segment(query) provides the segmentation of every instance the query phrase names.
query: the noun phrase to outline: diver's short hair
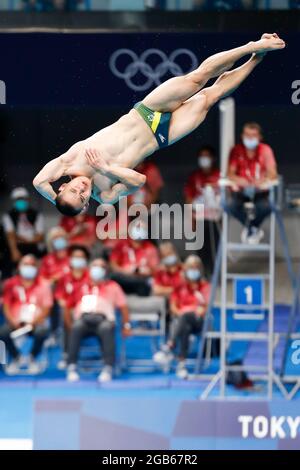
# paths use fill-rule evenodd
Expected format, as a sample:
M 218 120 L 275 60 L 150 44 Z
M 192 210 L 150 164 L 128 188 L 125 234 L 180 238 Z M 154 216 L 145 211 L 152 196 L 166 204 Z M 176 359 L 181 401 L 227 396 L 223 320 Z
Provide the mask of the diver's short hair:
M 70 216 L 73 217 L 79 214 L 82 210 L 82 208 L 77 209 L 72 206 L 71 204 L 67 203 L 63 200 L 63 196 L 60 194 L 56 197 L 55 202 L 56 208 L 57 208 L 59 212 L 66 216 Z

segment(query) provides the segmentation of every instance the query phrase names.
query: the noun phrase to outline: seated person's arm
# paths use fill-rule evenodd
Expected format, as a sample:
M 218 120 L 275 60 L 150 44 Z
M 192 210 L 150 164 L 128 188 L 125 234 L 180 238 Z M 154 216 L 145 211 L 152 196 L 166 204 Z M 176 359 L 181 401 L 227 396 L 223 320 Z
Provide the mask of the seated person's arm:
M 133 270 L 128 267 L 123 267 L 119 265 L 116 261 L 112 260 L 111 260 L 110 264 L 112 271 L 117 273 L 128 274 L 128 275 L 133 274 Z
M 234 185 L 235 187 L 236 185 L 239 186 L 244 187 L 249 186 L 249 183 L 247 179 L 236 174 L 236 169 L 235 165 L 233 165 L 229 164 L 228 173 L 228 178 Z
M 173 292 L 173 288 L 169 286 L 164 286 L 154 283 L 153 288 L 153 295 L 164 296 L 168 296 Z
M 170 305 L 170 310 L 171 314 L 175 315 L 179 315 L 180 314 L 180 310 L 177 305 L 176 302 L 175 302 L 171 300 Z
M 33 323 L 33 326 L 35 326 L 44 322 L 44 320 L 48 317 L 50 313 L 51 307 L 42 307 L 41 310 L 40 314 L 37 317 L 32 323 Z
M 195 313 L 201 317 L 203 317 L 205 314 L 207 309 L 207 305 L 202 305 L 198 307 Z
M 3 306 L 3 310 L 4 316 L 11 327 L 15 329 L 19 327 L 19 321 L 14 318 L 10 313 L 10 308 L 8 304 L 4 302 Z
M 122 319 L 122 323 L 123 329 L 122 327 L 123 334 L 128 335 L 130 332 L 130 320 L 129 311 L 127 306 L 123 306 L 119 308 L 121 313 Z
M 17 245 L 17 237 L 15 232 L 13 231 L 11 232 L 7 232 L 6 234 L 7 238 L 7 242 L 9 247 L 11 257 L 13 262 L 18 262 L 21 257 L 21 253 L 18 248 Z
M 275 162 L 274 160 L 274 163 L 268 167 L 266 176 L 258 181 L 255 186 L 262 190 L 264 189 L 268 189 L 277 181 L 278 177 L 277 166 Z

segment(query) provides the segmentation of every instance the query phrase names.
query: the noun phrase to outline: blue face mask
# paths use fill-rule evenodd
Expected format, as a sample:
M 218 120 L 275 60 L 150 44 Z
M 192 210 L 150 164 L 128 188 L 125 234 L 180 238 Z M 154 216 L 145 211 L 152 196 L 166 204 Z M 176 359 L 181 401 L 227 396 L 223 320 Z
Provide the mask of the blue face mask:
M 185 274 L 188 280 L 193 281 L 197 281 L 201 279 L 201 273 L 199 269 L 196 269 L 190 268 L 186 270 Z
M 17 199 L 14 203 L 14 207 L 17 211 L 22 212 L 24 212 L 28 210 L 29 206 L 29 204 L 27 200 L 25 199 Z
M 259 140 L 256 138 L 252 138 L 244 137 L 243 139 L 243 143 L 245 147 L 249 150 L 253 150 L 256 149 L 259 144 Z
M 165 257 L 162 260 L 163 264 L 167 266 L 171 266 L 176 264 L 177 262 L 177 256 L 175 255 L 169 255 Z
M 38 270 L 36 266 L 30 265 L 21 265 L 19 269 L 20 275 L 25 279 L 30 280 L 34 279 L 37 275 Z
M 92 266 L 90 269 L 90 275 L 92 280 L 96 282 L 104 279 L 106 275 L 106 270 L 104 267 L 100 266 Z
M 65 238 L 61 237 L 53 239 L 52 243 L 53 247 L 56 251 L 58 250 L 62 250 L 67 248 L 67 240 Z
M 86 268 L 87 264 L 87 262 L 85 258 L 78 257 L 74 256 L 75 257 L 71 257 L 70 262 L 71 267 L 74 269 L 82 269 Z

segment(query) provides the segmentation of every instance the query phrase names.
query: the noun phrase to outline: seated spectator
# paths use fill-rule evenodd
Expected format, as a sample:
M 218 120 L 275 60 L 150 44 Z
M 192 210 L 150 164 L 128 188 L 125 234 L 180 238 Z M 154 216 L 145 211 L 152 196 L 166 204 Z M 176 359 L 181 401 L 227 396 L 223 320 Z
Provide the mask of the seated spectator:
M 197 213 L 197 204 L 204 205 L 204 245 L 200 252 L 207 274 L 213 273 L 214 262 L 219 240 L 219 223 L 221 216 L 220 191 L 219 184 L 220 172 L 215 163 L 215 150 L 210 146 L 205 145 L 201 147 L 198 153 L 198 167 L 189 177 L 184 188 L 185 203 L 194 205 L 193 215 L 196 220 L 199 216 Z
M 76 291 L 73 296 L 69 298 L 68 307 L 66 310 L 66 320 L 70 327 L 70 333 L 67 378 L 70 381 L 76 381 L 80 378 L 77 369 L 77 362 L 80 349 L 80 343 L 82 338 L 93 335 L 99 338 L 102 349 L 102 354 L 104 363 L 104 367 L 98 377 L 99 382 L 106 382 L 111 380 L 113 375 L 113 368 L 115 361 L 115 310 L 119 309 L 122 315 L 123 323 L 123 334 L 128 335 L 130 332 L 129 313 L 126 304 L 126 298 L 120 286 L 115 282 L 108 278 L 108 267 L 105 260 L 100 258 L 95 260 L 90 264 L 89 273 L 89 280 L 81 285 Z
M 67 234 L 70 247 L 74 245 L 78 245 L 85 246 L 90 252 L 94 245 L 97 240 L 96 231 L 97 221 L 96 217 L 86 214 L 79 214 L 74 217 L 63 216 L 61 220 L 60 225 L 65 231 Z
M 67 235 L 64 229 L 60 227 L 54 227 L 48 232 L 47 243 L 48 254 L 44 256 L 41 262 L 40 275 L 44 278 L 51 282 L 52 286 L 63 277 L 70 270 L 69 259 L 68 242 Z
M 153 279 L 153 283 L 152 290 L 154 295 L 169 297 L 173 292 L 182 282 L 182 273 L 180 260 L 177 252 L 174 246 L 171 242 L 164 242 L 160 244 L 159 249 L 161 264 L 155 273 Z
M 241 137 L 243 141 L 234 147 L 230 153 L 228 171 L 228 178 L 230 181 L 232 190 L 230 200 L 225 207 L 229 214 L 238 219 L 245 228 L 242 232 L 242 242 L 245 243 L 255 244 L 260 242 L 264 235 L 264 231 L 260 228 L 263 221 L 271 214 L 271 208 L 269 200 L 269 189 L 276 181 L 278 177 L 276 163 L 273 151 L 270 146 L 262 142 L 262 133 L 260 125 L 254 122 L 249 122 L 244 125 Z M 254 210 L 249 212 L 247 209 L 247 203 L 252 203 Z
M 12 374 L 17 374 L 24 362 L 20 352 L 17 348 L 10 334 L 24 326 L 32 327 L 29 333 L 33 338 L 33 343 L 29 359 L 28 372 L 32 374 L 37 374 L 40 370 L 39 364 L 36 360 L 42 349 L 43 344 L 48 334 L 48 329 L 46 320 L 49 314 L 53 302 L 52 293 L 49 284 L 38 276 L 38 260 L 32 255 L 26 255 L 20 259 L 18 267 L 18 274 L 9 279 L 4 283 L 3 298 L 3 307 L 6 323 L 0 327 L 0 339 L 4 341 L 8 352 L 12 359 L 11 363 L 6 368 L 7 373 Z
M 144 186 L 130 196 L 128 196 L 129 205 L 134 204 L 144 204 L 148 208 L 150 208 L 152 204 L 156 204 L 159 202 L 161 189 L 163 188 L 164 184 L 160 171 L 157 165 L 153 162 L 149 161 L 145 161 L 138 165 L 136 169 L 139 173 L 146 175 L 146 182 Z
M 135 294 L 141 296 L 148 296 L 151 292 L 151 287 L 152 277 L 159 264 L 159 259 L 157 247 L 146 237 L 148 236 L 146 226 L 142 224 L 141 225 L 135 224 L 130 230 L 127 240 L 120 240 L 112 251 L 110 257 L 110 261 L 112 272 L 112 279 L 119 283 L 127 294 Z
M 183 267 L 185 278 L 180 286 L 173 291 L 170 298 L 170 306 L 172 317 L 171 333 L 168 341 L 159 352 L 154 355 L 154 361 L 162 365 L 168 364 L 173 358 L 173 352 L 178 344 L 179 348 L 178 363 L 176 373 L 179 378 L 185 379 L 188 375 L 185 362 L 188 355 L 189 343 L 189 339 L 190 335 L 201 334 L 203 323 L 203 319 L 206 313 L 210 295 L 210 284 L 203 278 L 203 268 L 201 260 L 197 255 L 190 255 L 186 260 Z
M 3 225 L 7 238 L 11 260 L 14 264 L 18 263 L 22 256 L 26 254 L 33 254 L 38 257 L 42 255 L 41 244 L 44 239 L 44 219 L 42 214 L 30 206 L 29 194 L 26 188 L 20 187 L 14 189 L 11 194 L 12 206 L 11 210 L 3 216 Z
M 48 232 L 47 243 L 48 254 L 43 257 L 41 261 L 40 274 L 43 278 L 49 281 L 54 291 L 57 282 L 59 282 L 62 277 L 70 271 L 70 262 L 68 242 L 66 232 L 60 227 L 54 227 Z M 56 300 L 50 315 L 51 327 L 51 333 L 52 331 L 51 341 L 56 342 L 55 336 L 58 331 L 61 321 L 61 310 Z
M 62 276 L 56 284 L 54 296 L 61 309 L 64 322 L 64 348 L 63 359 L 59 362 L 58 367 L 60 369 L 64 369 L 66 365 L 70 324 L 66 320 L 66 308 L 75 292 L 80 288 L 82 284 L 87 282 L 88 278 L 88 271 L 89 251 L 84 247 L 74 246 L 70 248 L 70 272 Z

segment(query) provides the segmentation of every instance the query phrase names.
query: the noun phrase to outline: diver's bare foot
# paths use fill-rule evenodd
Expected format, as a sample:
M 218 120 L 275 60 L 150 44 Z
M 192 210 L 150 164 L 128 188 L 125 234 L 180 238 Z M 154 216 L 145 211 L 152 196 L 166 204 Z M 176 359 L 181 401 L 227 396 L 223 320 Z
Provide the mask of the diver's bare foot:
M 254 52 L 257 54 L 266 54 L 267 52 L 284 49 L 285 47 L 285 42 L 281 39 L 279 37 L 276 33 L 271 34 L 269 33 L 264 33 L 261 38 L 261 39 L 255 42 L 254 43 Z

